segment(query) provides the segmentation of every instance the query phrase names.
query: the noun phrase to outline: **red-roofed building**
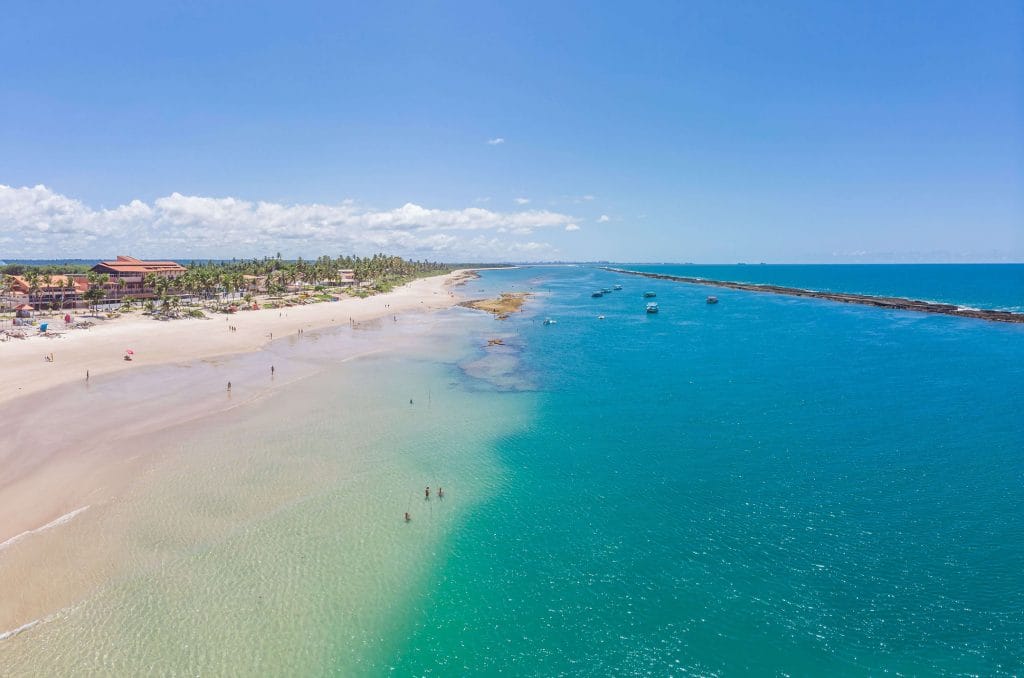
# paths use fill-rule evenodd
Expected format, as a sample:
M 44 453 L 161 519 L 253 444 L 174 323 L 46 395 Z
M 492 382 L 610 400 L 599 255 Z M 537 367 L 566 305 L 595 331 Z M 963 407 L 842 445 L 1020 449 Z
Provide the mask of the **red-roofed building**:
M 89 287 L 85 275 L 39 275 L 34 287 L 28 278 L 22 275 L 10 275 L 10 300 L 16 304 L 31 304 L 40 309 L 45 308 L 68 307 L 75 308 Z
M 151 273 L 156 275 L 174 278 L 186 273 L 186 268 L 175 262 L 169 261 L 143 261 L 127 256 L 120 255 L 113 261 L 103 261 L 94 266 L 91 270 L 98 273 L 110 274 L 111 279 L 118 278 L 131 278 L 140 277 Z
M 106 286 L 112 296 L 121 299 L 125 297 L 137 298 L 153 297 L 153 290 L 148 288 L 145 283 L 146 276 L 150 274 L 173 279 L 185 273 L 187 269 L 176 262 L 170 261 L 144 261 L 128 256 L 118 255 L 114 261 L 103 261 L 91 268 L 92 272 L 109 275 L 109 282 Z

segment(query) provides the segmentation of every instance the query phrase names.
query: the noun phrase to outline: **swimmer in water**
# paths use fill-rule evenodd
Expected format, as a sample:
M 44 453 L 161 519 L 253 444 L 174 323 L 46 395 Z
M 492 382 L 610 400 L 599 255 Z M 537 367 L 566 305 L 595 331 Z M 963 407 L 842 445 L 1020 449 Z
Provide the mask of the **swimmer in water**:
M 444 497 L 444 493 L 443 488 L 439 487 L 437 491 L 437 494 L 439 498 L 443 498 Z
M 409 512 L 405 512 L 404 514 L 404 518 L 405 522 L 409 522 L 411 521 L 411 517 Z

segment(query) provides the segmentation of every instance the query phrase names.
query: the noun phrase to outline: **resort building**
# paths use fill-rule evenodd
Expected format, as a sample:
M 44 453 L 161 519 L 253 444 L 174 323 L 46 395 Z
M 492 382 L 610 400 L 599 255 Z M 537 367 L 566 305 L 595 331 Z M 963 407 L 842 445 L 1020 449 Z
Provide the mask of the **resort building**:
M 10 292 L 5 305 L 20 305 L 29 304 L 37 310 L 48 308 L 76 308 L 84 299 L 84 295 L 88 288 L 88 283 L 85 275 L 39 275 L 34 282 L 29 277 L 18 275 L 8 275 L 7 280 Z
M 355 275 L 355 271 L 351 269 L 338 269 L 334 274 L 334 275 L 320 282 L 327 285 L 344 287 L 357 285 L 357 281 Z
M 105 286 L 110 300 L 119 300 L 125 298 L 148 298 L 154 296 L 154 290 L 146 284 L 146 276 L 150 275 L 172 279 L 184 274 L 187 269 L 176 262 L 168 261 L 144 261 L 128 256 L 118 255 L 114 261 L 102 261 L 91 268 L 92 272 L 109 275 L 109 283 Z

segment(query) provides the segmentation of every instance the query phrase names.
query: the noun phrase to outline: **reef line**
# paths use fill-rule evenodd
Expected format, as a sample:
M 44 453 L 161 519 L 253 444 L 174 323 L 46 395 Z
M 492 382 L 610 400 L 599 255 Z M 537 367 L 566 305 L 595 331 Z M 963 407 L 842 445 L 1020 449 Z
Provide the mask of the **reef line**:
M 965 308 L 957 305 L 901 298 L 847 293 L 836 293 L 765 284 L 735 282 L 662 274 L 609 267 L 602 267 L 607 271 L 656 279 L 756 292 L 815 298 L 838 302 L 871 306 L 893 310 L 903 310 L 970 318 L 996 322 L 1024 323 L 1024 313 L 997 310 Z

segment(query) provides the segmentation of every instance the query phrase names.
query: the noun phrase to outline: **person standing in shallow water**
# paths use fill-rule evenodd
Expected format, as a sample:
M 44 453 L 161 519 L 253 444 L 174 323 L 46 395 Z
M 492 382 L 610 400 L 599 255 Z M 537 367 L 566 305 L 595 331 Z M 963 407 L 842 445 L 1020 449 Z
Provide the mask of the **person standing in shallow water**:
M 430 488 L 428 485 L 425 489 L 425 499 L 429 499 L 430 497 Z

